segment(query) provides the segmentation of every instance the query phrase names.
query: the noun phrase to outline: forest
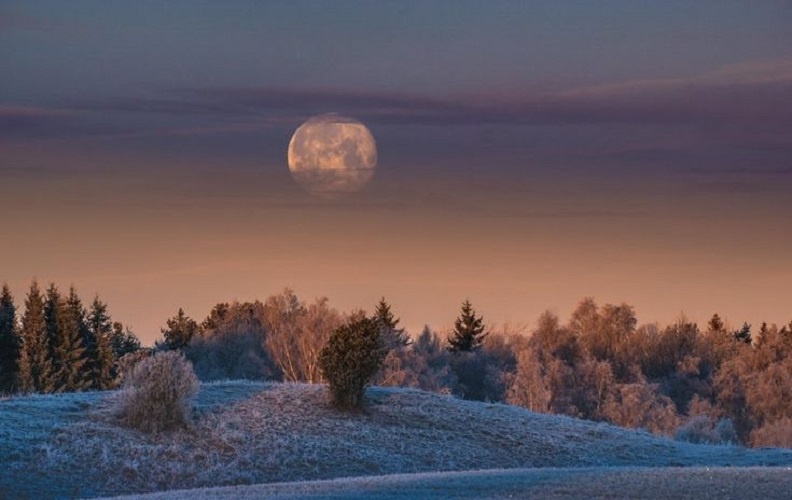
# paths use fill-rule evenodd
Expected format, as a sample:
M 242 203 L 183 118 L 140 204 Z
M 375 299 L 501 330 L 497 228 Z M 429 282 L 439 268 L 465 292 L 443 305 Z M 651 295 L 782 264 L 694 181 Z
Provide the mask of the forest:
M 716 314 L 702 327 L 682 316 L 671 324 L 639 324 L 633 306 L 624 303 L 599 305 L 591 298 L 582 299 L 565 323 L 554 313 L 544 312 L 531 328 L 488 324 L 468 300 L 462 304 L 453 328 L 441 333 L 428 327 L 412 337 L 401 326 L 390 305 L 383 297 L 373 309 L 387 353 L 372 385 L 410 387 L 466 399 L 521 406 L 535 412 L 567 415 L 651 432 L 690 442 L 792 447 L 792 324 L 730 327 Z M 323 297 L 307 303 L 288 288 L 264 301 L 219 303 L 199 323 L 180 310 L 165 322 L 161 337 L 152 348 L 143 348 L 134 333 L 110 317 L 107 305 L 97 297 L 86 307 L 72 286 L 66 294 L 53 284 L 43 292 L 34 280 L 20 308 L 6 285 L 0 294 L 0 393 L 47 393 L 115 389 L 132 366 L 155 351 L 181 351 L 201 380 L 244 379 L 323 383 L 319 355 L 332 333 L 351 321 L 368 315 L 365 311 L 339 312 Z

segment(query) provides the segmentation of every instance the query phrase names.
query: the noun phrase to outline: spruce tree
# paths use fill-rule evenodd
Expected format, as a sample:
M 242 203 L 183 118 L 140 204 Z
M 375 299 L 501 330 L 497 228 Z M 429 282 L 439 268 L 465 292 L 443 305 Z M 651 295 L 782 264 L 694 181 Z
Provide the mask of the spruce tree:
M 18 328 L 16 310 L 11 292 L 7 284 L 4 284 L 0 293 L 0 393 L 4 392 L 9 393 L 13 391 L 17 370 L 17 361 L 19 356 L 18 335 Z
M 110 389 L 113 385 L 113 371 L 114 359 L 113 352 L 110 342 L 113 331 L 113 325 L 107 310 L 107 305 L 99 300 L 99 296 L 95 296 L 87 320 L 87 334 L 86 353 L 89 360 L 87 373 L 91 387 L 102 390 Z
M 23 331 L 21 327 L 19 330 L 18 343 L 19 348 L 16 363 L 16 370 L 14 384 L 15 391 L 27 394 L 35 391 L 35 384 L 33 378 L 31 359 L 29 354 L 28 347 L 23 336 Z
M 478 349 L 487 335 L 483 321 L 483 317 L 477 317 L 473 308 L 468 299 L 462 304 L 461 314 L 456 320 L 452 337 L 447 338 L 449 345 L 448 349 L 453 352 L 469 352 Z
M 377 305 L 374 314 L 374 318 L 380 326 L 380 330 L 385 345 L 388 350 L 404 347 L 411 344 L 411 341 L 405 332 L 404 328 L 398 328 L 399 318 L 395 318 L 390 306 L 383 297 Z
M 752 341 L 752 336 L 750 330 L 751 326 L 745 321 L 741 329 L 733 333 L 735 339 L 740 342 L 751 345 Z
M 37 282 L 33 281 L 25 303 L 25 312 L 23 316 L 19 360 L 18 360 L 17 383 L 18 390 L 22 392 L 34 392 L 49 393 L 54 390 L 53 366 L 50 353 L 49 342 L 45 313 L 45 304 L 39 288 Z
M 65 300 L 59 297 L 52 297 L 56 300 L 55 307 L 55 341 L 52 347 L 54 372 L 56 381 L 55 390 L 61 392 L 79 391 L 87 388 L 84 369 L 86 363 L 85 350 L 83 346 L 83 339 L 86 335 L 85 311 L 75 289 L 71 287 L 69 295 Z M 48 304 L 51 296 L 48 292 Z
M 55 356 L 54 347 L 58 340 L 58 323 L 59 305 L 62 300 L 60 292 L 53 282 L 47 289 L 44 301 L 44 317 L 48 343 L 49 354 L 53 361 Z
M 110 344 L 113 356 L 116 361 L 120 359 L 127 354 L 136 352 L 141 349 L 141 345 L 140 341 L 132 331 L 127 327 L 125 328 L 121 322 L 114 322 L 112 326 L 112 332 L 110 338 Z
M 195 321 L 185 314 L 182 308 L 180 308 L 177 315 L 167 321 L 167 328 L 161 330 L 164 337 L 164 343 L 167 350 L 177 350 L 182 349 L 188 345 L 190 341 L 199 329 L 198 325 Z
M 708 332 L 713 333 L 725 333 L 725 326 L 722 320 L 716 312 L 711 318 L 708 323 Z

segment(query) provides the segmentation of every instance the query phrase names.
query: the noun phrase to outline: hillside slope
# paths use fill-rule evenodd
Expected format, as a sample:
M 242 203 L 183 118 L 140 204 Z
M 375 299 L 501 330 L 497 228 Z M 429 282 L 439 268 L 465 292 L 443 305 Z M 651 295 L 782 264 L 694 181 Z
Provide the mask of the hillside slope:
M 223 487 L 192 490 L 175 490 L 144 495 L 144 500 L 249 500 L 262 498 L 288 500 L 321 499 L 355 499 L 378 500 L 454 498 L 459 499 L 498 499 L 502 498 L 573 499 L 630 499 L 643 498 L 675 500 L 713 498 L 724 500 L 743 500 L 747 498 L 776 499 L 788 499 L 792 486 L 792 469 L 777 467 L 719 467 L 663 467 L 643 468 L 621 467 L 548 468 L 443 472 L 359 477 L 330 480 Z
M 565 417 L 535 414 L 520 408 L 463 401 L 413 390 L 372 388 L 367 393 L 368 403 L 364 412 L 357 414 L 340 413 L 327 406 L 324 386 L 227 382 L 203 385 L 196 400 L 195 422 L 190 430 L 161 436 L 148 436 L 116 426 L 110 409 L 115 393 L 38 396 L 0 401 L 0 467 L 9 472 L 0 479 L 0 496 L 107 495 L 202 487 L 422 472 L 549 467 L 624 466 L 725 466 L 792 465 L 792 450 L 750 450 L 739 447 L 694 445 L 671 441 L 640 432 Z

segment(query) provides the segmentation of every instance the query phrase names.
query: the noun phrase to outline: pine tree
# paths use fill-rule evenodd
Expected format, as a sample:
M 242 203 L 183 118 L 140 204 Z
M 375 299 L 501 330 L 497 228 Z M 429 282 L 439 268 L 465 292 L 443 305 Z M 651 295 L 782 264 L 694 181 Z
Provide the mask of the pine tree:
M 751 331 L 750 333 L 751 326 L 745 322 L 740 330 L 734 332 L 734 338 L 739 341 L 746 344 L 751 344 L 752 340 Z
M 386 348 L 390 350 L 410 345 L 412 342 L 406 334 L 404 328 L 398 328 L 399 318 L 395 318 L 390 306 L 383 297 L 377 305 L 374 314 L 374 319 L 380 324 L 381 332 Z
M 708 323 L 708 332 L 714 333 L 718 333 L 725 332 L 725 326 L 722 320 L 716 312 L 711 318 Z
M 87 361 L 83 344 L 83 339 L 86 335 L 87 326 L 85 320 L 85 311 L 75 289 L 71 286 L 69 296 L 64 300 L 56 294 L 51 298 L 55 300 L 55 341 L 52 347 L 54 372 L 56 380 L 55 391 L 60 392 L 77 391 L 85 389 L 88 385 L 85 377 L 84 368 Z M 51 296 L 48 292 L 48 304 Z
M 110 338 L 110 344 L 113 356 L 116 361 L 120 359 L 127 354 L 136 352 L 141 349 L 141 345 L 140 341 L 136 336 L 129 328 L 125 328 L 121 322 L 114 322 L 112 326 L 112 332 Z
M 86 354 L 89 360 L 88 367 L 88 377 L 91 387 L 102 390 L 110 389 L 113 385 L 113 372 L 114 358 L 110 340 L 113 333 L 113 325 L 107 310 L 107 305 L 99 300 L 99 296 L 95 296 L 87 320 Z
M 16 370 L 14 384 L 15 390 L 24 394 L 30 393 L 35 391 L 35 384 L 33 378 L 31 359 L 23 337 L 23 331 L 20 327 L 18 341 L 19 350 L 16 362 Z
M 18 328 L 16 310 L 11 292 L 7 284 L 4 284 L 0 293 L 0 393 L 12 391 L 15 384 L 15 379 L 17 371 L 17 361 L 19 356 L 18 335 Z
M 53 365 L 50 354 L 49 341 L 45 313 L 45 304 L 39 288 L 37 282 L 33 281 L 25 303 L 26 308 L 22 321 L 22 328 L 17 377 L 17 389 L 23 393 L 32 392 L 51 393 L 54 389 Z
M 706 341 L 710 347 L 712 356 L 713 370 L 718 370 L 723 363 L 737 355 L 739 351 L 740 341 L 732 334 L 728 332 L 725 324 L 718 314 L 714 314 L 708 323 L 708 328 L 706 334 Z
M 49 356 L 54 362 L 54 347 L 58 340 L 58 321 L 59 305 L 62 299 L 59 290 L 52 282 L 47 289 L 44 299 L 44 318 L 48 342 Z
M 161 330 L 164 337 L 164 341 L 165 345 L 168 350 L 178 350 L 187 346 L 194 335 L 198 332 L 199 328 L 196 322 L 184 313 L 183 309 L 180 308 L 176 316 L 167 321 L 167 328 Z
M 487 335 L 483 321 L 483 317 L 477 317 L 473 308 L 468 299 L 462 305 L 461 315 L 456 320 L 453 336 L 448 338 L 449 345 L 448 349 L 453 352 L 469 352 L 478 349 Z

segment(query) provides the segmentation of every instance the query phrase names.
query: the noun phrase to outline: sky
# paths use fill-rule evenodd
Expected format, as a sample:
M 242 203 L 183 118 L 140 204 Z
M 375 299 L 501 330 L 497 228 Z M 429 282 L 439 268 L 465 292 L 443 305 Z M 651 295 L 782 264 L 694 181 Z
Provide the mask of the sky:
M 633 304 L 640 322 L 672 323 L 682 313 L 703 324 L 716 312 L 733 324 L 790 323 L 792 311 L 792 3 L 783 0 L 551 1 L 322 2 L 0 1 L 0 282 L 8 282 L 20 307 L 31 280 L 75 287 L 86 302 L 98 293 L 114 316 L 150 345 L 180 306 L 199 322 L 217 302 L 263 299 L 288 287 L 306 301 L 325 295 L 338 310 L 369 309 L 384 295 L 412 334 L 426 323 L 439 330 L 452 325 L 465 298 L 490 323 L 532 324 L 548 308 L 565 319 L 584 296 L 600 302 Z M 364 122 L 376 139 L 378 162 L 372 181 L 358 192 L 330 199 L 306 192 L 291 178 L 285 156 L 292 133 L 307 119 L 332 111 Z

